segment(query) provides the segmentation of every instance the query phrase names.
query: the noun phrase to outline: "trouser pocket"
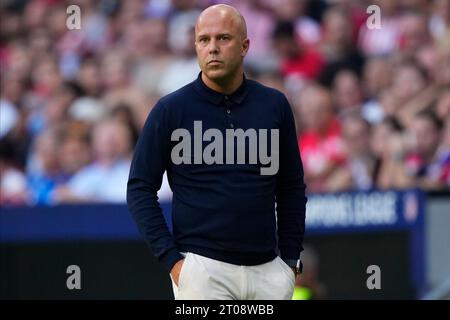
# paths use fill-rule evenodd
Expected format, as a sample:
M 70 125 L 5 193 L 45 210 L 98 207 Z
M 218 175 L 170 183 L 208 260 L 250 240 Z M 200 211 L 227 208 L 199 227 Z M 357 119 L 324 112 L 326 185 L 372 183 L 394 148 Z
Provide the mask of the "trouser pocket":
M 279 256 L 276 258 L 284 273 L 292 283 L 292 285 L 295 285 L 295 275 L 293 271 L 290 266 L 288 266 Z

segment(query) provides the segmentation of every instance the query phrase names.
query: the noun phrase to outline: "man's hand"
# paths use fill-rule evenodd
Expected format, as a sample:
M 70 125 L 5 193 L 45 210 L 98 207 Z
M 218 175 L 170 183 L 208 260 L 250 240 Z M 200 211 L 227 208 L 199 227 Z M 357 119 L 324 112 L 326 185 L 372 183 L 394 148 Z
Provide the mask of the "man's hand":
M 170 272 L 170 274 L 172 278 L 176 285 L 177 287 L 178 285 L 180 272 L 184 261 L 184 259 L 177 261 Z
M 298 274 L 297 275 L 297 271 L 295 267 L 290 267 L 293 272 L 295 276 L 295 278 L 296 278 Z

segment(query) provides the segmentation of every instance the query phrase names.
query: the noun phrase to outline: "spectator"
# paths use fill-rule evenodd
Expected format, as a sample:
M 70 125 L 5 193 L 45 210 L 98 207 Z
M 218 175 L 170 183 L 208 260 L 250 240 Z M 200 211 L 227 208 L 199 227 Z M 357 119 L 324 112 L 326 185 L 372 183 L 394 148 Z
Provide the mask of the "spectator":
M 158 88 L 158 95 L 163 96 L 191 82 L 198 74 L 200 70 L 195 52 L 195 47 L 193 44 L 195 41 L 195 35 L 194 30 L 196 20 L 200 12 L 196 10 L 191 10 L 186 12 L 180 13 L 171 19 L 170 28 L 170 33 L 169 37 L 170 41 L 170 46 L 175 55 L 173 60 L 165 71 L 160 80 Z
M 281 60 L 280 71 L 283 76 L 287 78 L 287 82 L 290 79 L 296 79 L 301 82 L 310 79 L 315 79 L 319 74 L 323 66 L 323 60 L 319 53 L 300 44 L 296 36 L 294 26 L 291 22 L 278 22 L 273 32 L 273 39 L 275 48 Z
M 395 105 L 395 114 L 398 119 L 404 126 L 408 126 L 416 114 L 425 109 L 434 101 L 437 92 L 434 85 L 430 84 L 429 77 L 425 69 L 419 66 L 414 60 L 410 61 L 407 60 L 398 65 L 394 70 L 393 75 L 394 75 L 392 85 L 390 89 L 390 94 L 392 94 Z
M 382 17 L 382 28 L 370 29 L 364 24 L 361 27 L 358 39 L 358 47 L 364 55 L 369 57 L 393 54 L 398 48 L 401 29 L 401 16 L 399 13 L 399 5 L 398 1 L 382 0 L 375 0 L 372 4 L 379 6 Z
M 12 158 L 13 152 L 13 146 L 7 141 L 3 139 L 0 139 L 0 206 L 11 205 L 23 205 L 28 203 L 27 185 L 24 173 L 17 168 L 14 163 L 14 159 Z
M 387 110 L 394 110 L 385 104 L 393 104 L 385 100 L 383 105 L 382 100 L 383 93 L 387 99 L 389 85 L 390 85 L 392 76 L 391 63 L 387 58 L 375 57 L 367 61 L 363 69 L 363 90 L 367 100 L 362 107 L 362 114 L 364 118 L 372 124 L 381 122 L 386 113 L 387 114 L 391 113 Z
M 56 190 L 55 197 L 55 201 L 60 202 L 125 202 L 126 196 L 126 184 L 128 177 L 131 158 L 130 157 L 132 149 L 131 142 L 131 134 L 126 126 L 120 122 L 112 120 L 108 120 L 99 123 L 94 127 L 92 141 L 93 139 L 94 162 L 79 171 L 68 181 L 66 185 L 61 187 Z
M 132 82 L 148 97 L 157 95 L 159 91 L 160 80 L 166 70 L 173 60 L 174 58 L 173 54 L 170 51 L 167 39 L 168 35 L 166 20 L 154 18 L 149 20 L 143 21 L 136 27 L 135 32 L 145 32 L 138 41 L 146 43 L 148 47 L 144 55 L 138 60 L 134 62 L 132 70 Z M 125 38 L 126 43 L 127 42 L 132 40 Z M 131 38 L 132 36 L 128 34 L 126 35 Z
M 63 124 L 58 130 L 58 160 L 60 163 L 62 172 L 68 176 L 69 178 L 74 176 L 80 170 L 91 162 L 90 129 L 88 124 L 86 123 L 76 121 L 72 121 Z
M 132 106 L 134 108 L 140 109 L 146 107 L 146 99 L 143 93 L 133 85 L 131 78 L 131 72 L 129 71 L 130 63 L 124 52 L 120 51 L 112 51 L 106 55 L 105 59 L 102 63 L 101 70 L 102 83 L 104 87 L 105 91 L 101 98 L 103 104 L 107 110 L 111 110 L 116 105 L 120 103 L 125 103 Z
M 408 130 L 411 140 L 412 148 L 406 156 L 405 165 L 406 180 L 409 187 L 417 185 L 425 189 L 435 189 L 441 187 L 445 184 L 446 173 L 449 169 L 450 163 L 450 155 L 447 150 L 439 149 L 442 133 L 443 123 L 432 111 L 424 111 L 416 115 Z
M 56 129 L 52 128 L 51 129 L 47 129 L 38 134 L 36 138 L 33 150 L 28 164 L 27 173 L 28 186 L 32 203 L 38 205 L 48 205 L 53 203 L 53 194 L 56 188 L 66 182 L 69 178 L 61 170 L 60 162 L 58 160 L 58 150 Z
M 400 51 L 408 57 L 412 57 L 417 50 L 422 47 L 430 43 L 431 39 L 428 29 L 426 13 L 418 11 L 407 11 L 402 18 L 401 25 L 401 32 L 399 42 L 399 47 Z
M 309 192 L 322 192 L 326 191 L 327 181 L 330 177 L 342 164 L 344 160 L 344 156 L 343 143 L 340 134 L 341 130 L 340 125 L 335 115 L 332 104 L 331 95 L 328 90 L 319 86 L 311 86 L 304 89 L 299 98 L 300 108 L 300 124 L 303 129 L 299 137 L 299 147 L 301 152 L 305 173 L 305 180 L 308 186 Z
M 359 75 L 365 60 L 355 46 L 353 40 L 351 18 L 350 13 L 337 6 L 329 8 L 325 13 L 323 19 L 323 24 L 322 39 L 319 45 L 319 51 L 325 62 L 325 66 L 323 68 L 319 78 L 321 83 L 326 86 L 330 86 L 337 73 L 343 69 L 350 69 L 354 71 Z
M 333 97 L 336 102 L 337 109 L 339 114 L 342 115 L 349 113 L 361 113 L 362 110 L 363 96 L 362 88 L 360 86 L 360 81 L 357 75 L 353 70 L 343 69 L 337 73 L 335 78 L 333 82 Z
M 370 146 L 371 151 L 375 158 L 375 162 L 372 181 L 378 189 L 400 188 L 404 186 L 398 178 L 397 179 L 399 172 L 403 170 L 403 158 L 405 150 L 405 144 L 403 136 L 403 128 L 396 118 L 388 115 L 383 121 L 376 125 L 372 131 Z
M 361 190 L 370 190 L 373 186 L 373 173 L 375 165 L 375 160 L 367 147 L 370 141 L 371 128 L 368 122 L 363 119 L 357 114 L 348 114 L 343 120 L 342 134 L 346 156 L 345 162 L 340 170 L 337 170 L 328 181 L 327 188 L 330 191 Z
M 271 34 L 275 25 L 275 16 L 273 12 L 273 7 L 259 0 L 250 0 L 248 1 L 232 1 L 231 5 L 237 8 L 245 18 L 247 23 L 247 34 L 252 43 L 247 55 L 245 63 L 247 68 L 254 69 L 259 72 L 272 72 L 276 67 L 274 52 L 271 43 Z M 281 6 L 275 5 L 275 10 Z
M 89 57 L 91 58 L 85 58 L 81 63 L 75 80 L 78 85 L 83 93 L 87 96 L 98 98 L 100 95 L 102 89 L 102 85 L 100 71 L 100 67 L 98 62 L 95 58 Z
M 281 22 L 288 22 L 293 23 L 296 35 L 299 37 L 299 41 L 304 45 L 308 46 L 313 45 L 318 43 L 321 37 L 321 32 L 320 27 L 316 21 L 307 15 L 307 10 L 311 0 L 305 0 L 301 1 L 295 0 L 282 0 L 271 3 L 275 12 L 277 20 Z

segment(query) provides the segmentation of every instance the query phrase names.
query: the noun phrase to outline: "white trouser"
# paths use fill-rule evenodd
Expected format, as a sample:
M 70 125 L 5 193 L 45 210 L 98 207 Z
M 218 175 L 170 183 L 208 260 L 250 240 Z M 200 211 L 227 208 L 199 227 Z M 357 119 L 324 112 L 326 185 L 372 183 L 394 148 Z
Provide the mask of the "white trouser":
M 294 273 L 290 268 L 279 256 L 271 261 L 263 264 L 252 266 L 245 266 L 230 264 L 188 252 L 185 256 L 179 277 L 178 288 L 172 280 L 175 299 L 180 300 L 248 300 L 252 299 L 269 300 L 291 300 L 295 283 Z

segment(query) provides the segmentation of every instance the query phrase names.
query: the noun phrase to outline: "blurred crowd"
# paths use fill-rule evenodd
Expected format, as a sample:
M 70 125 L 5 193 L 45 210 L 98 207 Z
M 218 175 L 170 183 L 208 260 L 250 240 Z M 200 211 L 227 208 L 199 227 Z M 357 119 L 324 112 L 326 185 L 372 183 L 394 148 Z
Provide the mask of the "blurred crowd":
M 247 77 L 283 91 L 288 97 L 294 111 L 307 188 L 309 193 L 420 187 L 426 190 L 442 190 L 450 187 L 450 0 L 254 0 L 224 1 L 238 8 L 247 20 L 250 49 L 245 61 Z M 69 1 L 51 0 L 3 1 L 0 6 L 0 56 L 1 78 L 0 117 L 0 205 L 49 205 L 79 202 L 125 202 L 128 173 L 134 145 L 149 112 L 159 98 L 194 80 L 199 72 L 194 45 L 195 20 L 203 8 L 220 1 L 202 0 L 75 0 Z M 77 4 L 81 9 L 81 29 L 67 29 L 67 6 Z M 380 28 L 369 28 L 367 6 L 377 4 L 381 12 Z M 165 176 L 159 196 L 162 200 L 172 197 Z

